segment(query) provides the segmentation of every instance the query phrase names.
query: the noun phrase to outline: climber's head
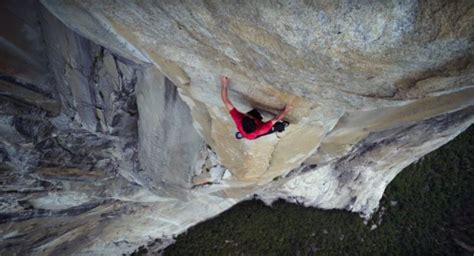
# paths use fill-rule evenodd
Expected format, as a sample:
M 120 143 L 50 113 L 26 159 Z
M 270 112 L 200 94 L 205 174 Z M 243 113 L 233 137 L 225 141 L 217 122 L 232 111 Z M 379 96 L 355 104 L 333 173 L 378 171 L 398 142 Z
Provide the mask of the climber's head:
M 246 133 L 250 133 L 254 132 L 256 128 L 256 124 L 252 117 L 245 116 L 242 120 L 242 125 L 243 129 Z

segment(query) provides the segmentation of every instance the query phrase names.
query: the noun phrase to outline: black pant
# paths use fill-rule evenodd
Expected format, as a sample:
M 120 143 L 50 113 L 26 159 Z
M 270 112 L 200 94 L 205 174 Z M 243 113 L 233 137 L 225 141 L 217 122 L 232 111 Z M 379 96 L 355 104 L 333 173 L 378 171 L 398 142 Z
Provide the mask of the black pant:
M 261 121 L 262 121 L 263 117 L 261 115 L 258 111 L 259 110 L 253 109 L 251 111 L 247 112 L 247 114 Z
M 288 124 L 288 122 L 282 121 L 277 121 L 273 126 L 270 131 L 257 137 L 257 138 L 260 137 L 271 134 L 275 132 L 283 132 Z M 255 109 L 250 110 L 252 111 L 247 112 L 247 114 L 261 121 L 262 121 L 263 118 L 260 113 Z
M 287 126 L 287 122 L 281 121 L 277 121 L 273 126 L 270 131 L 265 134 L 262 134 L 256 138 L 264 136 L 271 134 L 275 132 L 282 132 L 284 131 L 286 126 Z

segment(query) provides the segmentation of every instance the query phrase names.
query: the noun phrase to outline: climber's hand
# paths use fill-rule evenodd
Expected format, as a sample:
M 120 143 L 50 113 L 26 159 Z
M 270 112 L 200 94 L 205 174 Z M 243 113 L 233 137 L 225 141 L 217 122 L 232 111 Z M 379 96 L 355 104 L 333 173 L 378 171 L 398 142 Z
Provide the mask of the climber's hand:
M 223 87 L 227 87 L 230 80 L 230 78 L 226 76 L 222 76 L 221 79 L 221 84 Z

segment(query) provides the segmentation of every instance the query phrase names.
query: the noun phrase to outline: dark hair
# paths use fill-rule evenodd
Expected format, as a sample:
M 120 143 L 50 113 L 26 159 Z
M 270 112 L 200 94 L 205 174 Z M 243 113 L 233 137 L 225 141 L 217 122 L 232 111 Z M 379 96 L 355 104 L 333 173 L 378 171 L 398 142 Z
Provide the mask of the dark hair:
M 250 133 L 254 132 L 256 128 L 256 124 L 254 120 L 252 118 L 248 117 L 244 117 L 242 120 L 242 125 L 243 129 L 246 133 Z

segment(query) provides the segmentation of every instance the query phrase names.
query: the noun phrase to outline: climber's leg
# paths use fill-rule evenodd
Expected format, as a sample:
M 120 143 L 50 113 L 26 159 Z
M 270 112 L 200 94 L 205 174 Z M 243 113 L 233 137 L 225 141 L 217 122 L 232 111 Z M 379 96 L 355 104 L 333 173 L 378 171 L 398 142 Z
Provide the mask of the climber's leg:
M 261 115 L 258 111 L 259 110 L 253 109 L 251 111 L 247 112 L 247 115 L 249 115 L 261 121 L 262 121 L 263 117 Z
M 256 138 L 264 136 L 277 132 L 283 132 L 285 129 L 289 124 L 289 122 L 285 121 L 278 121 L 278 122 L 274 124 L 271 130 L 265 134 L 259 136 Z
M 257 138 L 271 134 L 277 131 L 275 129 L 273 126 L 272 129 L 268 132 L 265 134 L 259 135 Z

